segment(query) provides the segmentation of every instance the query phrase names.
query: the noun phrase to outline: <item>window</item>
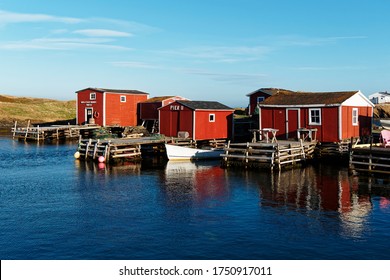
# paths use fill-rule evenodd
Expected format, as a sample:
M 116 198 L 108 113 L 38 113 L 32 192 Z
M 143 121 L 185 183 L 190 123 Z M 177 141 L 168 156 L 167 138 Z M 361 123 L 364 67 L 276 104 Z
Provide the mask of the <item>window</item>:
M 263 96 L 259 96 L 258 98 L 257 96 L 257 103 L 259 103 L 263 101 L 264 101 L 265 98 Z
M 126 96 L 120 96 L 120 102 L 126 102 Z
M 309 109 L 309 125 L 321 125 L 321 109 Z
M 209 114 L 209 122 L 215 122 L 215 114 Z
M 358 124 L 358 108 L 353 108 L 352 111 L 352 124 L 353 126 L 357 126 Z
M 90 100 L 96 100 L 96 93 L 95 92 L 91 92 L 90 95 Z

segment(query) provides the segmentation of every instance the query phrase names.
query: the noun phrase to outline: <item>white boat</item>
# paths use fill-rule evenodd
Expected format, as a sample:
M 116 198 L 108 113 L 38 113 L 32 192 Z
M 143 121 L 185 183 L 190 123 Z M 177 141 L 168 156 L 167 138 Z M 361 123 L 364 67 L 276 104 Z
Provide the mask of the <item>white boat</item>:
M 381 126 L 385 129 L 390 130 L 390 119 L 380 119 Z
M 177 145 L 165 144 L 168 159 L 171 160 L 191 160 L 212 159 L 216 159 L 221 158 L 221 154 L 224 153 L 224 149 L 200 149 L 188 147 L 179 146 Z

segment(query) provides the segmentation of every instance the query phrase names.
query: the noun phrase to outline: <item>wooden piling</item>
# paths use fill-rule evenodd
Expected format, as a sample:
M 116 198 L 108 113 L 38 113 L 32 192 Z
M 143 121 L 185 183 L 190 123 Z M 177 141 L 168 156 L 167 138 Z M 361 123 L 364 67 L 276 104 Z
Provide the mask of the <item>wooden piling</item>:
M 375 144 L 371 142 L 368 144 L 353 145 L 350 155 L 350 171 L 353 173 L 382 174 L 390 174 L 390 148 L 382 147 L 381 143 Z

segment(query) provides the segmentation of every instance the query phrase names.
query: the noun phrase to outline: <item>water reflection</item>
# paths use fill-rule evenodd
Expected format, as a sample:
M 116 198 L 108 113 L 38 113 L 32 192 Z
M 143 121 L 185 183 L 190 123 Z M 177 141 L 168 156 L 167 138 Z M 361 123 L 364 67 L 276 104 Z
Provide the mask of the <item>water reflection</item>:
M 376 185 L 380 186 L 383 182 L 372 179 L 367 182 L 358 177 L 350 177 L 346 168 L 337 169 L 325 166 L 309 166 L 299 169 L 294 169 L 273 173 L 266 170 L 236 170 L 224 169 L 219 166 L 219 162 L 172 162 L 145 164 L 127 162 L 121 165 L 108 165 L 76 161 L 76 166 L 86 174 L 91 173 L 96 173 L 101 175 L 100 184 L 106 184 L 108 177 L 125 176 L 129 175 L 142 177 L 149 170 L 158 176 L 157 183 L 160 190 L 159 196 L 165 205 L 176 207 L 202 207 L 212 208 L 220 206 L 222 202 L 231 200 L 231 192 L 240 188 L 244 188 L 253 192 L 257 193 L 259 207 L 281 209 L 285 211 L 297 211 L 304 215 L 317 216 L 324 215 L 334 218 L 341 235 L 348 237 L 359 238 L 366 229 L 369 217 L 373 209 L 373 204 L 371 200 L 372 190 Z M 390 199 L 383 195 L 380 199 L 380 207 L 384 209 L 390 209 Z M 157 173 L 152 164 L 157 165 Z
M 140 175 L 141 169 L 141 164 L 134 162 L 123 162 L 120 164 L 111 165 L 103 163 L 99 163 L 88 161 L 78 160 L 74 160 L 75 166 L 77 170 L 81 173 L 88 174 L 92 174 L 94 173 L 106 176 L 126 175 L 131 173 Z
M 324 167 L 318 168 L 310 166 L 302 169 L 296 169 L 283 171 L 270 176 L 270 181 L 260 185 L 262 196 L 261 202 L 263 207 L 285 207 L 291 210 L 296 209 L 310 211 L 324 211 L 330 213 L 337 213 L 340 220 L 343 235 L 355 237 L 359 237 L 364 230 L 367 223 L 367 219 L 373 208 L 369 193 L 359 193 L 359 187 L 358 183 L 354 177 L 350 177 L 346 169 L 336 170 Z
M 360 236 L 364 230 L 373 207 L 370 194 L 360 191 L 358 179 L 354 177 L 350 177 L 347 169 L 336 170 L 324 167 L 318 168 L 311 166 L 300 169 L 287 170 L 277 173 L 273 173 L 266 171 L 234 171 L 222 169 L 217 166 L 210 166 L 192 163 L 178 163 L 168 163 L 165 172 L 164 183 L 167 199 L 177 204 L 178 200 L 197 201 L 213 200 L 222 201 L 228 197 L 232 188 L 257 186 L 260 199 L 260 207 L 284 208 L 290 211 L 299 211 L 311 214 L 319 212 L 324 212 L 339 219 L 341 228 L 341 234 L 355 238 Z M 240 182 L 241 186 L 237 186 L 237 181 L 233 179 L 239 172 L 246 179 Z M 382 207 L 389 207 L 390 201 L 382 199 Z

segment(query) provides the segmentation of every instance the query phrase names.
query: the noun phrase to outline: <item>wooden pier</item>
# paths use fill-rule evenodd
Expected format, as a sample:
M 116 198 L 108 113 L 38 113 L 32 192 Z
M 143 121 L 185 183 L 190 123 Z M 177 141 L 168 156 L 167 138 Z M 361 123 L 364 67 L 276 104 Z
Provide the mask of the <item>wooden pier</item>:
M 165 152 L 163 148 L 165 143 L 164 139 L 153 137 L 141 137 L 137 138 L 99 139 L 80 139 L 77 150 L 75 154 L 75 159 L 86 160 L 95 160 L 101 162 L 112 162 L 119 159 L 130 159 L 135 160 L 141 158 L 141 154 L 161 154 Z
M 228 145 L 224 148 L 225 153 L 221 155 L 223 159 L 222 162 L 222 166 L 226 167 L 233 166 L 244 166 L 245 168 L 252 167 L 264 167 L 273 169 L 274 167 L 280 169 L 284 166 L 297 164 L 297 163 L 312 159 L 317 141 L 304 142 L 304 141 L 279 141 L 275 143 L 258 142 L 254 143 L 246 142 L 248 143 L 234 143 L 228 142 Z
M 97 129 L 100 126 L 85 126 L 73 125 L 51 126 L 31 126 L 29 121 L 27 127 L 17 127 L 17 121 L 14 126 L 11 130 L 13 139 L 28 141 L 36 141 L 55 140 L 74 139 L 78 139 L 81 134 L 88 133 L 93 130 Z
M 390 148 L 381 147 L 383 146 L 379 144 L 367 144 L 357 145 L 353 146 L 350 155 L 350 169 L 352 173 L 382 174 L 390 174 Z

